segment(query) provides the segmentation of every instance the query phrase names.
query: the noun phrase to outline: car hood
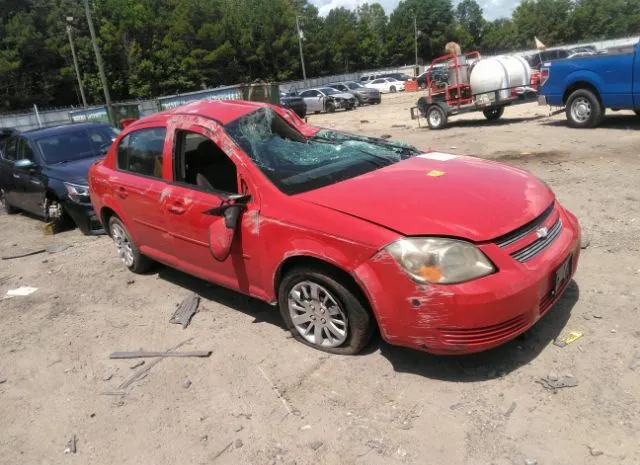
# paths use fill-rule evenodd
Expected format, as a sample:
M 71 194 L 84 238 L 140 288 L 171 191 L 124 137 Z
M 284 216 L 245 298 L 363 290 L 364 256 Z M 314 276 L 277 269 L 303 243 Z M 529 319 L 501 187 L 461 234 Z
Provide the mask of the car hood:
M 405 235 L 435 235 L 465 238 L 477 242 L 490 240 L 506 234 L 536 218 L 550 205 L 554 198 L 553 192 L 533 175 L 524 171 L 497 163 L 476 158 L 430 152 L 357 177 L 298 195 L 301 199 L 359 218 Z
M 77 183 L 75 184 L 87 185 L 88 171 L 91 165 L 97 161 L 102 159 L 104 157 L 90 157 L 64 163 L 48 165 L 45 169 L 45 174 L 51 178 L 54 178 L 64 182 Z

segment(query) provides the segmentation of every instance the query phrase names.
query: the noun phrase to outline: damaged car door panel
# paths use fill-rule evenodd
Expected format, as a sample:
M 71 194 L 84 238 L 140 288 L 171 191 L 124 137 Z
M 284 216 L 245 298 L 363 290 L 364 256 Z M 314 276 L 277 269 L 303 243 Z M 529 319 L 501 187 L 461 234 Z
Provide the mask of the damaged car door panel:
M 139 120 L 125 129 L 104 160 L 91 168 L 89 179 L 92 202 L 104 225 L 117 225 L 110 232 L 127 267 L 137 272 L 146 256 L 212 282 L 278 305 L 286 326 L 298 341 L 329 353 L 354 354 L 366 347 L 376 327 L 388 343 L 440 354 L 474 353 L 498 346 L 527 330 L 546 314 L 569 286 L 579 261 L 580 227 L 576 218 L 558 203 L 552 191 L 534 176 L 518 169 L 475 158 L 436 152 L 426 153 L 401 143 L 310 127 L 285 108 L 252 102 L 209 102 L 197 102 Z M 147 171 L 156 165 L 158 179 L 129 172 L 126 179 L 117 168 L 120 143 L 151 125 L 164 131 L 152 158 L 141 156 L 151 143 L 140 145 L 129 157 L 146 160 Z M 136 224 L 146 223 L 143 233 Z

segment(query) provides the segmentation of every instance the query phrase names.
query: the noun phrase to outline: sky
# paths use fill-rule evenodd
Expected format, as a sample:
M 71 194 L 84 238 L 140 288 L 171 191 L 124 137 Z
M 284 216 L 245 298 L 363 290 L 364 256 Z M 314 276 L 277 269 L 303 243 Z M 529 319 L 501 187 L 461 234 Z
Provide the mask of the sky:
M 345 7 L 352 9 L 356 8 L 359 3 L 372 3 L 376 1 L 382 5 L 388 15 L 392 12 L 398 4 L 400 0 L 311 0 L 311 3 L 315 4 L 319 9 L 321 15 L 325 16 L 332 8 Z M 491 20 L 503 17 L 510 17 L 513 10 L 520 2 L 520 0 L 477 0 L 483 9 L 485 18 Z M 457 4 L 457 0 L 452 3 Z

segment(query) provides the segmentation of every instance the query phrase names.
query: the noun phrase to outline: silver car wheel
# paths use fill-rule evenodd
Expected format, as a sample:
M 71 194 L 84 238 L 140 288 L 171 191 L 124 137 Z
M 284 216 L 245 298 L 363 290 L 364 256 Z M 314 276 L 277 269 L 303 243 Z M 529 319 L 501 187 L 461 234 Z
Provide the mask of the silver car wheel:
M 346 341 L 348 333 L 348 320 L 345 313 L 334 296 L 324 287 L 311 281 L 305 280 L 295 285 L 289 293 L 288 300 L 289 314 L 295 328 L 302 337 L 311 344 L 328 348 L 334 348 L 340 346 Z
M 571 111 L 573 119 L 579 123 L 583 123 L 587 122 L 590 118 L 592 113 L 592 109 L 591 104 L 588 99 L 583 97 L 579 97 L 572 103 L 571 107 Z
M 113 239 L 118 252 L 119 256 L 125 265 L 129 267 L 133 266 L 134 260 L 134 255 L 130 240 L 127 234 L 121 225 L 114 223 L 111 227 L 111 235 Z

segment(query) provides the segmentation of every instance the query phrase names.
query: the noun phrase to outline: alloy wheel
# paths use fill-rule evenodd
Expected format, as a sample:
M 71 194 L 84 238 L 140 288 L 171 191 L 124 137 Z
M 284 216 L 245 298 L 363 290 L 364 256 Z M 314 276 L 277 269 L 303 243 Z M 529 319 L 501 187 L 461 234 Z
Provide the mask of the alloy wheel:
M 119 256 L 125 265 L 129 267 L 133 266 L 134 260 L 134 255 L 130 240 L 128 235 L 121 225 L 116 223 L 112 224 L 111 231 L 111 235 L 113 239 L 118 252 Z

